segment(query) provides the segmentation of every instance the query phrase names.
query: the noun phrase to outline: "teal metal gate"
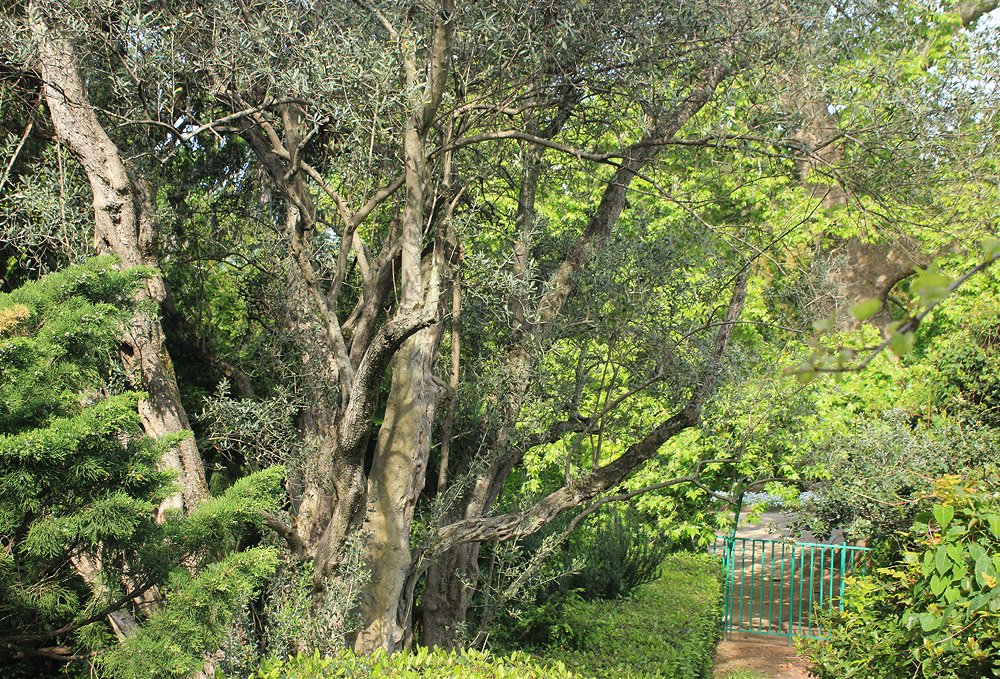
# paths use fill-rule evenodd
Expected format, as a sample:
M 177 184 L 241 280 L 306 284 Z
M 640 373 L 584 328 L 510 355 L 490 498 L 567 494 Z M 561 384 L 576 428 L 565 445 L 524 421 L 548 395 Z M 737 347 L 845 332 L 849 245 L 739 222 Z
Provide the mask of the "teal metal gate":
M 869 548 L 837 544 L 795 543 L 773 540 L 727 537 L 718 537 L 711 550 L 724 561 L 728 573 L 726 590 L 725 631 L 787 637 L 790 643 L 794 636 L 822 639 L 826 636 L 815 613 L 843 606 L 845 578 L 855 572 L 864 575 L 867 564 L 866 553 Z

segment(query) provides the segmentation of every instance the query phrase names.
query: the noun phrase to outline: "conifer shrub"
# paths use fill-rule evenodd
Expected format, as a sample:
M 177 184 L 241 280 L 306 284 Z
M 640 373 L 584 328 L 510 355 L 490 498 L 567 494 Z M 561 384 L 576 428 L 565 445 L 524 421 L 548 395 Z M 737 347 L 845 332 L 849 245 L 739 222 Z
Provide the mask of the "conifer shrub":
M 136 311 L 135 292 L 149 272 L 143 269 L 119 270 L 113 258 L 97 258 L 28 284 L 0 298 L 0 592 L 0 663 L 25 676 L 42 676 L 61 663 L 98 666 L 101 677 L 136 678 L 188 676 L 204 664 L 203 655 L 219 646 L 232 616 L 275 567 L 275 552 L 263 547 L 239 549 L 239 542 L 257 522 L 262 510 L 277 510 L 284 470 L 274 467 L 245 477 L 222 494 L 203 503 L 187 516 L 175 514 L 157 522 L 157 506 L 174 491 L 171 474 L 157 466 L 165 446 L 175 445 L 179 436 L 153 440 L 143 435 L 137 405 L 142 396 L 120 365 L 118 343 Z

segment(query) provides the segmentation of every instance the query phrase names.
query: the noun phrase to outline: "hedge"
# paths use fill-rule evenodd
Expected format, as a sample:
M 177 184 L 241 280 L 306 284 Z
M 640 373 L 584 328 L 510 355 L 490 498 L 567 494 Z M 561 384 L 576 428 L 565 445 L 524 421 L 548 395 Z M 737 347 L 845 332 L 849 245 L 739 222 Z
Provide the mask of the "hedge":
M 662 577 L 635 590 L 631 598 L 615 601 L 578 602 L 570 605 L 566 618 L 568 637 L 562 647 L 549 649 L 546 657 L 564 662 L 567 667 L 583 676 L 604 679 L 663 677 L 674 679 L 698 679 L 710 677 L 715 647 L 720 637 L 725 573 L 718 561 L 706 555 L 681 554 L 668 557 L 662 567 Z
M 270 659 L 253 675 L 253 679 L 326 679 L 330 678 L 365 679 L 579 679 L 578 675 L 571 672 L 561 663 L 541 664 L 526 654 L 517 652 L 506 656 L 497 656 L 473 650 L 460 652 L 431 651 L 423 647 L 413 652 L 400 652 L 390 656 L 381 651 L 363 657 L 345 649 L 333 657 L 320 657 L 318 653 L 311 655 L 300 655 L 281 660 Z

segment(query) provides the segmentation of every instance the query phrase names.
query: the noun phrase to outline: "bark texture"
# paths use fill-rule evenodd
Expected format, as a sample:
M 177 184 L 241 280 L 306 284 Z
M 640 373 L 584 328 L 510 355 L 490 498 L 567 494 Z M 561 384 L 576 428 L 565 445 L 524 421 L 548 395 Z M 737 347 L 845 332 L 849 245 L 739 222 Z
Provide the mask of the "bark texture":
M 72 42 L 48 16 L 49 2 L 39 0 L 29 4 L 29 15 L 44 83 L 44 96 L 58 137 L 74 154 L 85 170 L 92 190 L 95 216 L 95 239 L 100 249 L 117 255 L 125 267 L 156 266 L 155 227 L 148 192 L 142 184 L 129 176 L 118 149 L 103 128 L 89 99 L 79 68 L 79 57 Z M 155 438 L 181 433 L 189 436 L 164 454 L 162 466 L 177 471 L 181 492 L 165 502 L 160 510 L 190 508 L 208 495 L 204 466 L 193 437 L 187 416 L 181 404 L 170 358 L 164 346 L 163 330 L 158 317 L 141 311 L 135 317 L 127 339 L 126 363 L 139 374 L 148 397 L 139 403 L 145 432 Z M 148 279 L 141 297 L 162 304 L 169 294 L 163 277 L 156 273 Z

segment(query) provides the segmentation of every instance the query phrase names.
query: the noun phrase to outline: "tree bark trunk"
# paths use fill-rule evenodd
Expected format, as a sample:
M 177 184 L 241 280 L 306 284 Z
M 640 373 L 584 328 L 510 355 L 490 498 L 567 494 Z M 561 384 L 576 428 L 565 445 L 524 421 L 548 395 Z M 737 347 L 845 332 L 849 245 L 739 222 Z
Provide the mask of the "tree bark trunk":
M 456 523 L 486 522 L 502 489 L 504 481 L 524 454 L 510 451 L 510 442 L 530 381 L 535 359 L 523 347 L 525 342 L 542 342 L 549 336 L 559 315 L 576 286 L 576 274 L 602 251 L 624 209 L 630 183 L 657 157 L 662 145 L 650 144 L 639 147 L 624 159 L 607 184 L 597 208 L 584 230 L 563 261 L 550 276 L 530 323 L 521 300 L 513 300 L 516 343 L 503 358 L 506 393 L 496 395 L 501 425 L 495 440 L 489 444 L 490 462 L 483 473 L 477 474 L 460 510 L 445 519 Z M 478 540 L 469 540 L 455 545 L 437 557 L 428 569 L 421 614 L 422 643 L 451 649 L 460 642 L 456 636 L 466 621 L 470 585 L 475 586 L 478 569 L 475 563 L 479 552 Z M 662 140 L 671 138 L 710 100 L 718 86 L 730 73 L 724 59 L 705 69 L 701 79 L 675 109 L 653 124 L 647 135 L 648 139 Z M 525 165 L 518 205 L 518 225 L 527 228 L 535 211 L 534 202 L 538 175 L 533 161 Z
M 441 102 L 450 69 L 453 1 L 438 0 L 425 80 L 418 83 L 417 52 L 404 53 L 403 59 L 413 110 L 404 131 L 403 148 L 405 201 L 403 207 L 400 258 L 400 311 L 432 313 L 437 322 L 408 338 L 392 359 L 392 381 L 384 419 L 381 425 L 368 485 L 368 506 L 364 527 L 373 576 L 361 593 L 362 628 L 355 641 L 355 651 L 370 652 L 382 647 L 391 652 L 401 649 L 408 627 L 404 591 L 411 564 L 410 536 L 417 499 L 425 484 L 432 433 L 437 406 L 446 390 L 433 373 L 441 339 L 440 302 L 444 261 L 440 219 L 434 226 L 431 253 L 422 256 L 427 201 L 430 197 L 427 139 L 430 125 Z
M 364 589 L 362 601 L 363 627 L 355 645 L 356 649 L 363 652 L 383 648 L 392 652 L 400 649 L 408 621 L 400 620 L 403 587 L 411 565 L 410 536 L 417 499 L 424 485 L 436 407 L 444 391 L 432 373 L 440 339 L 440 324 L 435 324 L 410 338 L 392 360 L 392 385 L 368 483 L 368 506 L 364 528 L 369 535 L 368 546 L 372 568 L 372 579 Z
M 98 120 L 79 70 L 79 60 L 72 42 L 46 14 L 50 4 L 44 0 L 29 3 L 29 19 L 38 53 L 46 102 L 59 140 L 67 146 L 84 167 L 93 193 L 96 240 L 100 249 L 117 255 L 125 267 L 156 266 L 155 229 L 148 194 L 142 185 L 129 177 L 118 150 Z M 127 339 L 126 363 L 140 373 L 147 396 L 139 405 L 144 431 L 155 438 L 183 432 L 189 436 L 163 454 L 161 465 L 177 472 L 181 491 L 164 502 L 160 509 L 189 509 L 208 496 L 204 465 L 194 440 L 186 413 L 182 407 L 170 357 L 165 349 L 163 332 L 159 319 L 141 310 L 136 314 Z M 163 277 L 156 273 L 149 278 L 140 297 L 161 304 L 168 296 Z

